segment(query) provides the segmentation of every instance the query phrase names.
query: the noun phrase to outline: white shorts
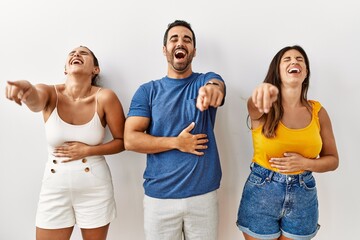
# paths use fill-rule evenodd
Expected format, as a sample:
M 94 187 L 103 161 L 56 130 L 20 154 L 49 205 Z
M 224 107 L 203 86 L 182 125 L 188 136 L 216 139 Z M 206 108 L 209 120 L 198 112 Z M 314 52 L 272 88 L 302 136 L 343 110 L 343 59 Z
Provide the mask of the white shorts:
M 103 156 L 92 156 L 84 159 L 65 163 L 61 163 L 61 160 L 53 158 L 47 162 L 40 194 L 36 219 L 36 226 L 40 228 L 49 229 L 56 229 L 70 227 L 76 224 L 81 228 L 89 229 L 104 226 L 111 222 L 116 216 L 116 208 L 112 180 L 110 170 Z
M 204 239 L 209 240 L 216 240 L 218 232 L 218 208 L 217 191 L 213 191 L 206 194 L 182 199 L 163 199 L 153 198 L 145 195 L 144 200 L 144 225 L 146 240 L 181 240 L 183 235 L 186 240 Z

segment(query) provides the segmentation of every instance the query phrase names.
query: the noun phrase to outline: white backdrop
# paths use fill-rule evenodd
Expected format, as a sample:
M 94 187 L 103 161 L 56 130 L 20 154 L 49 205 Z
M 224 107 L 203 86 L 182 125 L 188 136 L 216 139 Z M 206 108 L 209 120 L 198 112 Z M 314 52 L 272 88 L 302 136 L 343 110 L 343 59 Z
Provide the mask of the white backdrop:
M 219 240 L 244 239 L 235 225 L 239 201 L 244 183 L 249 171 L 249 166 L 252 154 L 251 135 L 246 126 L 246 100 L 254 87 L 262 81 L 272 58 L 278 50 L 287 45 L 300 44 L 307 52 L 310 59 L 312 75 L 310 81 L 309 99 L 317 99 L 324 105 L 331 117 L 340 156 L 340 166 L 335 172 L 316 174 L 320 205 L 320 221 L 321 227 L 316 240 L 357 239 L 358 233 L 360 208 L 356 172 L 360 167 L 356 148 L 359 144 L 359 115 L 358 111 L 360 82 L 359 76 L 360 52 L 360 7 L 356 0 L 308 0 L 298 1 L 276 0 L 231 1 L 195 0 L 172 1 L 168 0 L 99 1 L 89 0 L 0 0 L 0 58 L 1 78 L 0 115 L 1 119 L 0 130 L 1 163 L 0 174 L 0 240 L 35 239 L 35 214 L 44 166 L 47 157 L 45 135 L 41 113 L 34 113 L 7 100 L 3 95 L 6 80 L 27 79 L 34 83 L 56 84 L 64 80 L 63 69 L 67 53 L 76 46 L 85 45 L 92 49 L 100 61 L 102 85 L 112 89 L 118 94 L 126 114 L 132 96 L 139 85 L 150 80 L 160 78 L 166 74 L 166 61 L 162 53 L 162 39 L 168 23 L 176 19 L 184 19 L 191 23 L 197 37 L 197 55 L 193 62 L 193 70 L 197 72 L 216 71 L 226 80 L 228 90 L 225 106 L 219 110 L 216 125 L 217 140 L 222 160 L 223 178 L 219 191 L 220 211 Z M 107 157 L 112 171 L 119 217 L 110 225 L 109 240 L 144 240 L 142 201 L 143 197 L 142 176 L 145 165 L 145 155 L 132 152 L 125 152 Z M 80 239 L 79 231 L 75 229 L 72 240 Z

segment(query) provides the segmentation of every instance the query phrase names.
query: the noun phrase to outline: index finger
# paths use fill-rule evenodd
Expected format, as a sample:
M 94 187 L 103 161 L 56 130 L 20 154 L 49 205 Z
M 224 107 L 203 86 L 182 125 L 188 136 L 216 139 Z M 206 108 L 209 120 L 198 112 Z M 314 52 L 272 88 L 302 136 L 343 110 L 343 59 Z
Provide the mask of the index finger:
M 270 100 L 270 95 L 269 91 L 264 91 L 263 96 L 263 109 L 265 113 L 268 113 L 271 105 Z

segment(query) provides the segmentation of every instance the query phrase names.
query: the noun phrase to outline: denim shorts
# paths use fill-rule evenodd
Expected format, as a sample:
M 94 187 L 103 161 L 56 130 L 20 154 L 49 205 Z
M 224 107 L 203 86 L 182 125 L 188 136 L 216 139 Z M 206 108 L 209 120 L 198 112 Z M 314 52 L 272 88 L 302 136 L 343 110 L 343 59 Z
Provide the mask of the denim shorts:
M 271 239 L 278 238 L 281 234 L 289 238 L 302 240 L 311 239 L 315 236 L 320 226 L 318 224 L 318 203 L 316 185 L 315 180 L 311 172 L 306 171 L 300 174 L 294 175 L 287 175 L 278 173 L 264 168 L 255 163 L 251 163 L 251 172 L 244 187 L 238 213 L 237 225 L 241 231 L 253 237 L 260 239 Z

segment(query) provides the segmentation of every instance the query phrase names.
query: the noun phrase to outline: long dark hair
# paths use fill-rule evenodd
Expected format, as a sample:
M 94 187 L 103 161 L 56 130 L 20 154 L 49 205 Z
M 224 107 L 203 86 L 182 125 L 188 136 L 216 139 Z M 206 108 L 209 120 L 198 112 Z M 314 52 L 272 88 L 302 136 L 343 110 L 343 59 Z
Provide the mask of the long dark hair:
M 281 49 L 274 57 L 271 62 L 266 76 L 263 82 L 272 84 L 276 86 L 279 90 L 278 98 L 273 104 L 268 114 L 264 114 L 261 119 L 265 121 L 264 122 L 262 132 L 267 138 L 275 137 L 275 132 L 280 121 L 283 116 L 284 111 L 282 106 L 281 85 L 281 81 L 279 69 L 281 59 L 286 52 L 293 49 L 300 52 L 304 58 L 307 70 L 307 74 L 305 79 L 302 84 L 302 88 L 301 92 L 300 101 L 306 106 L 308 105 L 307 100 L 307 94 L 309 86 L 310 72 L 310 68 L 308 56 L 303 48 L 297 45 L 293 46 L 288 46 Z

